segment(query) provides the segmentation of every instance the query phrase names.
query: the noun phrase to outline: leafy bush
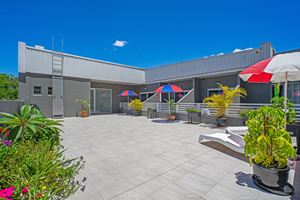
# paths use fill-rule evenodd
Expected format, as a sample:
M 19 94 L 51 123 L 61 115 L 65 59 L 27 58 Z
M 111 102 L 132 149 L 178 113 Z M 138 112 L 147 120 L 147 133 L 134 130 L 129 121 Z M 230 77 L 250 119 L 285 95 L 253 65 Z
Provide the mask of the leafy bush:
M 77 99 L 76 102 L 80 105 L 81 111 L 86 112 L 88 112 L 89 111 L 89 107 L 90 105 L 87 99 Z
M 261 165 L 265 167 L 274 168 L 284 168 L 287 164 L 287 159 L 291 157 L 295 157 L 296 155 L 295 149 L 293 148 L 290 135 L 284 128 L 284 111 L 280 108 L 269 106 L 264 106 L 259 108 L 248 113 L 248 122 L 247 120 L 248 132 L 244 137 L 245 143 L 245 155 L 249 157 L 250 163 L 254 162 Z
M 0 74 L 0 100 L 14 100 L 18 99 L 18 78 L 10 75 L 4 74 Z
M 226 117 L 226 112 L 230 105 L 233 101 L 235 97 L 245 97 L 247 94 L 246 90 L 238 86 L 236 88 L 232 89 L 227 86 L 223 86 L 222 84 L 219 84 L 219 88 L 222 90 L 222 94 L 213 94 L 212 96 L 208 97 L 205 98 L 203 102 L 206 103 L 207 103 L 208 107 L 215 109 L 216 109 L 216 117 L 221 118 Z
M 189 113 L 199 113 L 202 111 L 196 108 L 191 107 L 193 108 L 188 108 L 185 110 Z
M 167 103 L 169 108 L 169 114 L 171 115 L 175 115 L 176 113 L 176 104 L 175 100 L 171 99 L 172 100 L 166 100 Z
M 21 109 L 19 114 L 0 113 L 1 118 L 0 119 L 0 124 L 4 125 L 0 133 L 5 133 L 9 132 L 5 139 L 9 140 L 13 140 L 15 142 L 19 140 L 32 140 L 36 142 L 41 140 L 45 140 L 50 141 L 53 145 L 59 143 L 59 132 L 61 131 L 58 126 L 61 126 L 61 121 L 58 121 L 46 118 L 39 110 L 33 106 L 29 105 L 24 105 Z
M 296 113 L 294 109 L 294 104 L 288 100 L 287 101 L 287 111 L 286 116 L 287 124 L 290 124 L 294 122 L 295 121 Z M 271 99 L 272 106 L 284 110 L 284 97 L 282 97 L 276 96 Z
M 240 117 L 244 118 L 248 118 L 249 111 L 250 112 L 253 110 L 249 109 L 244 109 L 239 112 Z
M 143 106 L 143 101 L 142 103 L 140 99 L 136 99 L 132 100 L 129 104 L 129 106 L 136 112 L 140 112 L 142 110 Z
M 75 177 L 80 169 L 83 167 L 84 162 L 80 159 L 69 160 L 64 158 L 63 152 L 59 146 L 53 148 L 51 143 L 47 141 L 41 141 L 37 143 L 30 141 L 22 141 L 9 147 L 0 144 L 0 188 L 8 188 L 12 186 L 14 187 L 13 198 L 14 200 L 19 199 L 65 199 L 71 195 L 80 187 L 82 183 L 76 180 Z

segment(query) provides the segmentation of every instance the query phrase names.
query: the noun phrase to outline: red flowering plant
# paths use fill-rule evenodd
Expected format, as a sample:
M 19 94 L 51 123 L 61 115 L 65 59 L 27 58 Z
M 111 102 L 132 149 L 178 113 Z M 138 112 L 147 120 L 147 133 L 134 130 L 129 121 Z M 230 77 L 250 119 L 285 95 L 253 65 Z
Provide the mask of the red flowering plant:
M 68 198 L 80 188 L 84 190 L 84 184 L 85 178 L 82 180 L 78 179 L 79 170 L 83 168 L 85 162 L 82 157 L 73 159 L 67 159 L 64 155 L 64 150 L 60 143 L 60 122 L 45 117 L 37 109 L 28 105 L 24 105 L 19 114 L 0 113 L 0 167 L 0 199 L 11 200 L 47 200 L 58 199 L 62 200 Z

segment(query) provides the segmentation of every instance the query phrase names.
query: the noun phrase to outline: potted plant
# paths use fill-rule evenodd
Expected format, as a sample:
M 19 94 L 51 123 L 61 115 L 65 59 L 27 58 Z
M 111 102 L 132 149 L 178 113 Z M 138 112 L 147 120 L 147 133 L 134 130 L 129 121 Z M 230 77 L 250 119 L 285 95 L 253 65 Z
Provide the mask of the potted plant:
M 176 105 L 175 100 L 167 100 L 167 102 L 169 109 L 169 113 L 167 119 L 168 120 L 172 121 L 176 120 Z
M 87 99 L 77 99 L 76 101 L 80 106 L 80 116 L 83 117 L 88 117 L 89 115 L 89 106 L 90 106 Z
M 141 114 L 141 113 L 143 106 L 143 101 L 142 103 L 140 99 L 135 99 L 133 100 L 129 103 L 129 105 L 133 111 L 133 115 L 138 116 L 142 115 Z
M 239 112 L 239 116 L 241 117 L 243 125 L 246 125 L 246 121 L 248 120 L 248 113 L 252 110 L 248 109 L 244 109 Z
M 192 122 L 193 117 L 194 119 L 198 117 L 200 117 L 201 113 L 201 110 L 197 109 L 198 108 L 190 107 L 192 108 L 187 108 L 186 111 L 188 114 L 188 122 L 189 122 L 193 123 Z
M 232 89 L 227 86 L 223 86 L 222 84 L 219 84 L 219 88 L 221 89 L 222 93 L 220 94 L 214 94 L 210 97 L 206 97 L 203 102 L 206 103 L 209 108 L 216 109 L 216 114 L 215 112 L 217 126 L 226 126 L 226 120 L 227 122 L 226 114 L 228 109 L 230 105 L 234 100 L 235 97 L 244 97 L 248 94 L 247 93 L 244 89 L 238 86 L 233 89 Z
M 288 158 L 296 157 L 296 152 L 292 145 L 290 134 L 284 128 L 285 119 L 284 121 L 284 111 L 280 108 L 272 106 L 263 106 L 248 113 L 248 122 L 247 120 L 248 132 L 244 137 L 245 143 L 245 154 L 249 159 L 251 165 L 253 165 L 253 179 L 257 185 L 271 192 L 283 195 L 292 193 L 293 191 L 292 186 L 287 183 L 290 169 L 287 164 Z

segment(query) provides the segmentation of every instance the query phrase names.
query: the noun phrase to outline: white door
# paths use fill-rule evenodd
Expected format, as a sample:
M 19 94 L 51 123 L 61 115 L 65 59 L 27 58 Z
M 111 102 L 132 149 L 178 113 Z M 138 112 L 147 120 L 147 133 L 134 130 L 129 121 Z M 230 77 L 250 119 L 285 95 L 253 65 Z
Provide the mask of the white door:
M 63 79 L 61 78 L 53 78 L 52 81 L 52 98 L 53 96 L 52 105 L 52 114 L 53 118 L 59 118 L 63 117 L 64 110 L 63 103 Z

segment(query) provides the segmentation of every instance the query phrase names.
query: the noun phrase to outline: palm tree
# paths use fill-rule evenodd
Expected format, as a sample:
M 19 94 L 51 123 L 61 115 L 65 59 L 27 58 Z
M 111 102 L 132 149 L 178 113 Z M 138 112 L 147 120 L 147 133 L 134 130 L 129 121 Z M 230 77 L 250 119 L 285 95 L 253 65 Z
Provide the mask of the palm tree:
M 235 97 L 245 97 L 247 94 L 246 90 L 240 87 L 239 85 L 232 89 L 227 86 L 225 86 L 221 84 L 219 84 L 219 88 L 223 91 L 222 92 L 221 94 L 213 94 L 212 96 L 208 97 L 205 98 L 203 102 L 206 103 L 207 103 L 208 107 L 216 109 L 216 117 L 221 118 L 227 117 L 226 116 L 226 112 L 230 105 L 233 101 Z

